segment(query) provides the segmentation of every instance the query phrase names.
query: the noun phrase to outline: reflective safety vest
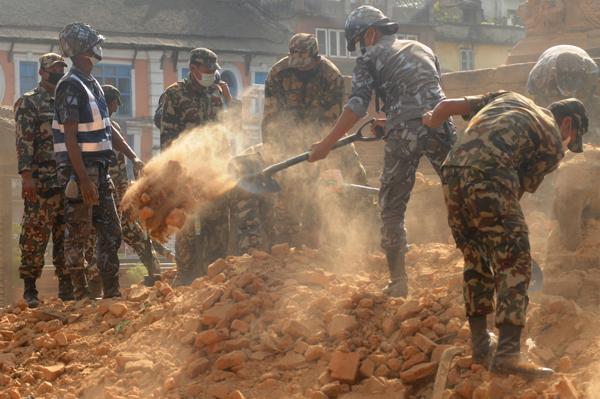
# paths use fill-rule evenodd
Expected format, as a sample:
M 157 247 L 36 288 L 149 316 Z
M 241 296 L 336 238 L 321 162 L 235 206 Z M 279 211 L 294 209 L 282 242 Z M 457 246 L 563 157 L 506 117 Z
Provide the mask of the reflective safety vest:
M 61 84 L 68 80 L 79 84 L 87 95 L 88 99 L 87 104 L 79 104 L 79 120 L 77 136 L 77 141 L 84 158 L 88 155 L 95 155 L 102 156 L 104 152 L 108 155 L 112 154 L 112 133 L 108 110 L 103 91 L 96 80 L 101 96 L 96 96 L 88 87 L 75 73 L 71 72 L 57 84 L 57 91 Z M 54 143 L 54 149 L 55 157 L 57 162 L 64 162 L 69 160 L 65 142 L 64 129 L 64 122 L 59 120 L 58 112 L 55 112 L 52 127 Z

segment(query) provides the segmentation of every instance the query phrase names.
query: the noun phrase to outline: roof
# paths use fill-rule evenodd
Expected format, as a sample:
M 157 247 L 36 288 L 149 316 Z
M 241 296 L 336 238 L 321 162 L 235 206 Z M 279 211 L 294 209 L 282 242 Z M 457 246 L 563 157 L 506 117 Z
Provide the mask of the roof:
M 59 31 L 69 23 L 79 21 L 89 23 L 107 38 L 106 46 L 122 46 L 135 44 L 144 47 L 177 47 L 192 48 L 204 45 L 214 47 L 213 43 L 219 43 L 223 51 L 232 48 L 243 52 L 259 49 L 266 53 L 282 54 L 287 52 L 287 41 L 292 33 L 248 1 L 240 0 L 17 0 L 0 0 L 0 38 L 57 41 Z

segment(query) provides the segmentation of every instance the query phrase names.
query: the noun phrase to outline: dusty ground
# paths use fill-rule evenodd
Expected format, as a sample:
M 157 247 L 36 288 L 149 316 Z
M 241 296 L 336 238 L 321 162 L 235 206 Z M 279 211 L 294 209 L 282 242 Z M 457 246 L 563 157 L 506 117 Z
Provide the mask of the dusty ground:
M 430 398 L 436 369 L 442 350 L 449 345 L 465 346 L 466 353 L 455 360 L 449 374 L 445 398 L 600 398 L 599 318 L 592 308 L 581 308 L 572 300 L 539 294 L 532 298 L 527 345 L 531 356 L 561 372 L 554 378 L 531 384 L 513 376 L 495 377 L 471 362 L 467 342 L 468 334 L 461 297 L 461 256 L 450 244 L 428 244 L 412 247 L 409 256 L 411 284 L 415 288 L 408 300 L 391 299 L 379 294 L 386 281 L 383 256 L 374 255 L 331 263 L 326 253 L 277 247 L 271 255 L 261 252 L 212 264 L 209 277 L 196 280 L 192 287 L 173 289 L 166 283 L 159 283 L 151 289 L 136 285 L 126 290 L 126 299 L 119 301 L 83 301 L 66 304 L 52 299 L 35 311 L 18 304 L 3 311 L 0 317 L 1 398 L 33 397 L 38 398 L 313 398 Z

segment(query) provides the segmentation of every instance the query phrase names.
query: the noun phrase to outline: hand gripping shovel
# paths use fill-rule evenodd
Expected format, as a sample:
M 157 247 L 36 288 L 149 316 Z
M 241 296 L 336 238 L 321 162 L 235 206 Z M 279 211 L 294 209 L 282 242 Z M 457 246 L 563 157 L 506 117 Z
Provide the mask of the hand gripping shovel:
M 248 174 L 242 177 L 238 183 L 238 187 L 248 192 L 256 194 L 263 193 L 271 193 L 280 191 L 280 185 L 273 179 L 273 175 L 292 166 L 309 160 L 310 151 L 309 151 L 270 166 L 258 173 Z M 348 145 L 355 142 L 368 142 L 377 141 L 383 138 L 383 129 L 379 128 L 376 129 L 377 133 L 376 137 L 365 137 L 362 132 L 365 127 L 374 123 L 376 119 L 371 119 L 362 125 L 356 133 L 347 136 L 339 140 L 332 148 L 332 150 Z

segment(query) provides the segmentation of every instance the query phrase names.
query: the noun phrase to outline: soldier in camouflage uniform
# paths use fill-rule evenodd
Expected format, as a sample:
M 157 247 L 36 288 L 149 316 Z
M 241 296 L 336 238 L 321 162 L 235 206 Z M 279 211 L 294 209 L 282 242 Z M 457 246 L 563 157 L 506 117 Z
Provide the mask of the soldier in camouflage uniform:
M 161 135 L 161 147 L 165 149 L 186 130 L 205 125 L 216 120 L 225 102 L 232 101 L 226 82 L 215 83 L 215 74 L 219 67 L 216 54 L 209 49 L 199 48 L 190 51 L 190 73 L 187 78 L 168 87 L 162 97 L 162 109 L 160 125 Z M 199 221 L 191 217 L 176 237 L 176 252 L 177 274 L 174 285 L 188 285 L 197 277 L 205 274 L 207 265 L 226 254 L 229 236 L 229 208 L 227 198 L 214 202 L 212 212 L 206 212 L 207 216 Z
M 15 105 L 16 131 L 16 143 L 18 163 L 18 170 L 22 178 L 22 196 L 24 200 L 24 210 L 20 240 L 21 256 L 20 276 L 24 281 L 24 298 L 29 307 L 37 307 L 39 303 L 37 295 L 36 281 L 41 275 L 47 243 L 51 233 L 53 244 L 53 262 L 59 281 L 59 299 L 72 300 L 73 292 L 64 257 L 64 221 L 63 194 L 56 175 L 56 165 L 53 155 L 53 144 L 51 127 L 54 109 L 54 91 L 57 83 L 64 74 L 64 69 L 67 65 L 61 55 L 49 53 L 39 58 L 41 80 L 38 87 L 24 94 Z
M 84 266 L 84 252 L 90 236 L 95 233 L 97 238 L 96 257 L 101 278 L 104 298 L 120 297 L 118 249 L 121 243 L 121 231 L 119 219 L 111 189 L 112 183 L 108 174 L 108 166 L 114 158 L 113 147 L 131 158 L 136 158 L 134 153 L 117 131 L 113 133 L 109 120 L 109 115 L 103 91 L 98 82 L 91 74 L 94 65 L 102 59 L 102 44 L 105 38 L 87 24 L 74 23 L 66 26 L 59 34 L 59 45 L 64 54 L 72 59 L 73 66 L 57 85 L 53 125 L 54 149 L 59 182 L 65 191 L 65 259 L 71 278 L 75 299 L 81 299 L 89 295 Z M 142 163 L 137 158 L 135 163 Z
M 265 83 L 265 101 L 262 125 L 262 140 L 265 147 L 265 154 L 273 160 L 290 157 L 306 149 L 321 136 L 321 131 L 333 125 L 341 113 L 344 93 L 344 80 L 338 68 L 329 60 L 318 54 L 318 42 L 313 34 L 300 33 L 293 36 L 289 43 L 289 55 L 276 63 L 270 70 Z M 330 161 L 318 168 L 302 166 L 281 173 L 279 179 L 283 190 L 274 199 L 272 219 L 273 241 L 278 242 L 292 242 L 299 233 L 305 238 L 307 244 L 316 245 L 318 241 L 317 234 L 320 218 L 316 196 L 317 182 L 320 170 L 331 169 L 339 169 L 347 180 L 360 184 L 367 184 L 366 173 L 352 144 L 336 152 Z M 303 194 L 299 196 L 297 190 L 302 186 Z
M 572 97 L 578 98 L 587 105 L 592 101 L 600 74 L 598 66 L 585 50 L 575 46 L 567 45 L 558 45 L 548 49 L 541 55 L 528 75 L 527 88 L 529 93 L 534 96 L 536 103 L 545 106 L 555 101 Z
M 441 172 L 441 165 L 454 141 L 454 128 L 448 120 L 442 128 L 431 129 L 421 124 L 421 115 L 441 101 L 445 96 L 440 84 L 440 72 L 437 58 L 431 49 L 416 41 L 396 39 L 398 25 L 390 20 L 379 10 L 370 6 L 362 6 L 352 11 L 346 21 L 345 31 L 349 51 L 354 51 L 358 42 L 362 55 L 357 58 L 352 80 L 352 92 L 341 116 L 327 137 L 313 147 L 310 159 L 313 162 L 326 157 L 334 143 L 349 131 L 354 124 L 365 115 L 374 91 L 377 99 L 383 100 L 386 119 L 377 123 L 386 127 L 386 143 L 379 201 L 381 207 L 382 229 L 381 245 L 386 254 L 391 280 L 384 292 L 393 296 L 408 296 L 408 281 L 405 269 L 405 257 L 407 242 L 404 221 L 405 212 L 415 180 L 416 171 L 421 157 L 426 156 L 439 176 Z
M 474 361 L 485 364 L 489 363 L 497 340 L 487 330 L 486 316 L 495 311 L 495 321 L 500 333 L 491 367 L 494 372 L 516 374 L 529 378 L 550 375 L 552 370 L 538 367 L 520 356 L 520 337 L 525 323 L 532 264 L 527 226 L 519 202 L 524 192 L 534 193 L 545 176 L 556 168 L 564 155 L 564 145 L 574 152 L 583 152 L 582 135 L 586 132 L 588 124 L 585 107 L 578 99 L 569 99 L 556 102 L 544 109 L 520 94 L 500 91 L 485 95 L 445 100 L 423 118 L 424 125 L 436 128 L 451 115 L 462 115 L 471 122 L 449 154 L 443 165 L 444 194 L 448 210 L 448 219 L 457 245 L 464 254 L 464 298 L 470 326 Z

